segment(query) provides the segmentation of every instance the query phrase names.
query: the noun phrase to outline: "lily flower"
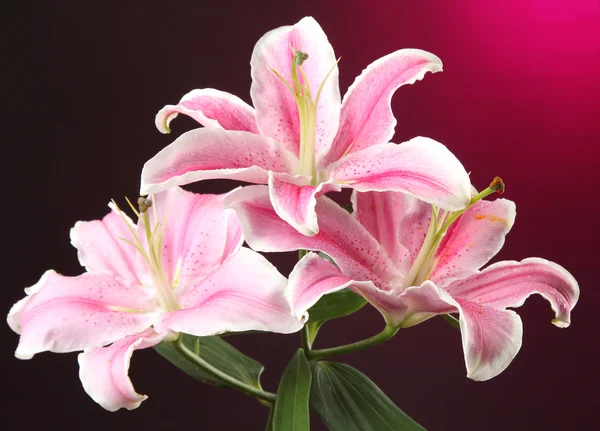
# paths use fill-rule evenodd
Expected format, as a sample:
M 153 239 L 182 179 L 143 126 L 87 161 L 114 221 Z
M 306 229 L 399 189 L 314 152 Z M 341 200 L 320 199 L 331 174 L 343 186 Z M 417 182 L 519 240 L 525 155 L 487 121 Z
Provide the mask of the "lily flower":
M 469 203 L 471 183 L 463 166 L 445 146 L 431 139 L 418 137 L 399 145 L 390 142 L 396 123 L 389 102 L 398 87 L 421 80 L 428 71 L 434 73 L 442 70 L 441 60 L 433 54 L 418 49 L 403 49 L 380 58 L 367 67 L 355 81 L 341 101 L 336 58 L 333 49 L 321 27 L 313 18 L 307 17 L 292 26 L 280 27 L 265 34 L 255 46 L 251 60 L 251 96 L 254 108 L 233 95 L 213 89 L 194 90 L 183 97 L 177 105 L 167 105 L 156 115 L 156 126 L 164 133 L 168 133 L 170 121 L 180 113 L 192 117 L 205 127 L 185 133 L 147 162 L 142 173 L 141 194 L 158 192 L 170 187 L 207 179 L 227 178 L 258 184 L 268 184 L 271 201 L 278 215 L 304 235 L 314 235 L 319 229 L 315 208 L 317 198 L 327 192 L 349 187 L 359 191 L 402 191 L 447 210 L 460 210 Z
M 180 331 L 202 337 L 232 331 L 260 330 L 287 333 L 298 331 L 303 323 L 291 315 L 290 307 L 283 295 L 287 280 L 262 256 L 247 248 L 242 248 L 243 239 L 236 213 L 223 207 L 223 195 L 199 195 L 175 188 L 156 195 L 154 202 L 140 197 L 140 216 L 137 226 L 112 203 L 112 211 L 101 220 L 76 223 L 71 232 L 72 244 L 76 247 L 80 262 L 88 271 L 76 277 L 67 277 L 50 270 L 45 273 L 37 284 L 25 290 L 27 296 L 14 305 L 7 316 L 8 325 L 21 336 L 14 356 L 20 359 L 30 359 L 37 353 L 48 351 L 59 353 L 84 350 L 79 356 L 80 376 L 85 391 L 104 408 L 111 411 L 137 408 L 147 397 L 136 392 L 128 376 L 130 358 L 135 350 L 152 347 L 164 340 L 174 340 Z
M 569 327 L 571 311 L 579 298 L 579 287 L 572 275 L 559 265 L 540 258 L 499 262 L 480 270 L 501 248 L 515 218 L 515 203 L 505 199 L 486 201 L 480 199 L 494 192 L 504 190 L 498 178 L 489 188 L 473 197 L 470 206 L 464 211 L 452 212 L 444 211 L 405 194 L 394 192 L 353 193 L 352 200 L 354 211 L 352 215 L 324 196 L 315 206 L 320 222 L 320 232 L 312 237 L 302 236 L 278 219 L 264 186 L 250 186 L 229 196 L 225 204 L 237 210 L 249 245 L 256 250 L 273 252 L 303 249 L 322 251 L 334 259 L 336 265 L 311 253 L 307 254 L 297 265 L 290 275 L 286 294 L 296 315 L 303 315 L 321 296 L 347 287 L 364 297 L 377 308 L 391 327 L 410 327 L 439 314 L 458 313 L 468 378 L 476 380 L 487 380 L 501 373 L 511 362 L 522 345 L 522 323 L 520 317 L 506 307 L 520 307 L 530 295 L 537 293 L 549 301 L 555 314 L 554 324 L 559 327 Z

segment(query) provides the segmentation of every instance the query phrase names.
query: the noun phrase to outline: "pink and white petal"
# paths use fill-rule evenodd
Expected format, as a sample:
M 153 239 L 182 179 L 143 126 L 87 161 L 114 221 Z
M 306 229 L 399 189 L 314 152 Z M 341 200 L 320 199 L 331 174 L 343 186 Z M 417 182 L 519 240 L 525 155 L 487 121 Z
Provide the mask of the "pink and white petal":
M 243 242 L 241 227 L 233 210 L 225 208 L 223 201 L 225 195 L 198 194 L 186 191 L 177 187 L 153 195 L 153 205 L 149 212 L 150 223 L 153 229 L 160 223 L 159 230 L 163 232 L 161 264 L 169 280 L 174 280 L 177 276 L 180 284 L 203 277 L 230 256 L 238 251 Z M 145 238 L 145 225 L 139 222 L 138 237 Z
M 326 259 L 321 258 L 315 253 L 310 252 L 305 255 L 295 266 L 289 276 L 289 281 L 285 292 L 285 296 L 291 306 L 293 314 L 299 318 L 305 317 L 308 309 L 318 302 L 319 299 L 324 295 L 344 289 L 354 282 L 353 280 L 343 274 L 338 267 Z
M 373 191 L 395 191 L 407 193 L 443 209 L 453 211 L 466 208 L 471 198 L 471 188 L 469 176 L 460 162 L 444 145 L 429 138 L 418 137 L 398 145 L 389 143 L 372 146 L 345 156 L 329 167 L 329 177 L 360 192 Z
M 414 49 L 403 49 L 387 55 L 377 60 L 368 66 L 349 88 L 343 99 L 339 129 L 330 151 L 322 162 L 324 166 L 337 160 L 345 154 L 355 152 L 373 145 L 389 142 L 394 134 L 394 129 L 397 122 L 391 110 L 391 99 L 396 90 L 401 86 L 414 83 L 422 79 L 427 72 L 435 73 L 442 70 L 442 61 L 434 55 L 425 51 Z
M 252 133 L 258 134 L 254 109 L 238 97 L 229 93 L 210 88 L 193 90 L 182 97 L 178 105 L 167 105 L 158 112 L 155 119 L 156 126 L 161 133 L 170 133 L 169 123 L 180 113 L 189 116 L 207 128 L 216 128 L 228 130 L 246 131 Z
M 318 233 L 319 229 L 315 207 L 318 197 L 330 191 L 339 191 L 342 189 L 331 180 L 325 183 L 321 183 L 317 186 L 308 185 L 308 179 L 303 177 L 294 177 L 288 174 L 278 174 L 273 172 L 269 172 L 269 192 L 272 204 L 275 210 L 280 217 L 304 235 L 311 236 Z
M 493 257 L 497 254 L 504 244 L 505 238 L 514 223 L 516 212 L 516 208 L 514 202 L 504 199 L 497 199 L 493 201 L 479 201 L 466 211 L 450 229 L 444 238 L 436 254 L 437 263 L 435 269 L 430 278 L 439 286 L 444 287 L 456 280 L 464 279 L 475 273 Z
M 21 335 L 15 356 L 20 359 L 30 359 L 34 355 L 43 351 L 50 351 L 60 353 L 80 350 L 91 347 L 103 346 L 129 335 L 143 331 L 153 324 L 154 316 L 152 312 L 157 301 L 141 286 L 124 285 L 120 278 L 108 272 L 92 273 L 85 273 L 77 277 L 65 277 L 53 271 L 47 271 L 36 285 L 26 290 L 27 297 L 15 304 L 9 313 L 7 320 L 12 329 Z
M 362 296 L 376 309 L 380 312 L 387 325 L 394 327 L 398 327 L 404 319 L 407 311 L 407 307 L 401 300 L 397 291 L 393 289 L 385 290 L 381 289 L 372 282 L 365 281 L 354 285 L 351 290 Z
M 559 327 L 568 327 L 570 323 L 570 314 L 579 299 L 579 287 L 577 282 L 571 274 L 558 264 L 539 258 L 529 258 L 520 262 L 510 261 L 499 262 L 464 280 L 454 282 L 444 289 L 454 298 L 479 304 L 490 308 L 501 309 L 508 307 L 520 307 L 530 295 L 538 293 L 549 302 L 555 314 L 555 319 L 551 322 Z
M 502 310 L 486 305 L 454 297 L 440 289 L 440 296 L 449 303 L 454 303 L 460 314 L 459 321 L 461 332 L 463 349 L 467 371 L 467 377 L 477 381 L 483 381 L 488 380 L 496 376 L 506 369 L 521 348 L 523 328 L 521 318 L 513 310 Z
M 228 178 L 253 183 L 266 184 L 268 180 L 268 171 L 281 172 L 294 172 L 299 161 L 276 141 L 247 132 L 200 128 L 185 133 L 158 153 L 143 166 L 142 177 L 141 194 L 156 193 L 174 186 L 207 179 Z
M 353 214 L 359 221 L 378 241 L 383 247 L 397 267 L 401 268 L 403 273 L 407 274 L 420 250 L 429 227 L 432 211 L 430 205 L 405 193 L 395 192 L 365 192 L 359 193 L 354 189 L 351 198 L 353 209 Z
M 277 28 L 265 34 L 256 44 L 251 59 L 251 74 L 252 78 L 251 97 L 256 110 L 256 117 L 260 134 L 274 139 L 282 143 L 289 151 L 298 156 L 299 152 L 300 125 L 297 106 L 292 93 L 273 71 L 281 75 L 288 83 L 293 85 L 291 75 L 293 52 L 297 50 L 307 53 L 309 56 L 302 66 L 312 94 L 315 98 L 319 87 L 331 69 L 332 71 L 323 87 L 317 107 L 316 152 L 325 152 L 330 146 L 338 127 L 341 103 L 338 81 L 338 70 L 333 49 L 321 27 L 312 17 L 306 17 L 294 25 Z
M 181 309 L 163 314 L 155 326 L 158 332 L 169 330 L 200 336 L 206 336 L 229 332 L 236 332 L 252 330 L 286 333 L 297 332 L 303 325 L 303 320 L 295 318 L 292 314 L 290 306 L 284 296 L 287 280 L 262 255 L 243 247 L 239 252 L 229 257 L 223 264 L 201 281 L 180 286 L 176 291 Z
M 387 291 L 381 290 L 372 284 L 357 284 L 350 289 L 360 294 L 381 313 L 389 326 L 407 328 L 415 325 L 437 315 L 456 311 L 456 307 L 441 298 L 437 288 L 431 281 L 425 281 L 422 285 L 410 287 L 404 291 L 398 289 L 394 289 Z
M 386 280 L 392 280 L 403 277 L 396 269 L 383 249 L 364 227 L 350 214 L 336 203 L 324 196 L 317 199 L 316 210 L 319 221 L 319 233 L 312 236 L 305 236 L 292 227 L 277 215 L 270 200 L 268 188 L 260 186 L 248 186 L 231 193 L 225 200 L 225 204 L 235 210 L 241 223 L 245 239 L 254 250 L 267 252 L 290 251 L 301 249 L 322 251 L 333 258 L 344 274 L 357 281 L 372 280 L 385 291 L 390 288 Z
M 149 348 L 161 342 L 168 333 L 157 334 L 150 330 L 142 333 L 130 336 L 118 341 L 106 347 L 87 349 L 77 356 L 80 368 L 79 375 L 84 389 L 93 400 L 108 411 L 115 411 L 123 408 L 133 410 L 149 397 L 136 393 L 128 374 L 131 356 L 135 350 Z
M 406 306 L 405 314 L 396 316 L 401 327 L 407 328 L 423 322 L 439 314 L 454 313 L 457 309 L 453 301 L 449 301 L 447 294 L 445 294 L 432 282 L 427 280 L 419 286 L 412 286 L 400 293 L 399 298 Z
M 132 235 L 135 225 L 127 215 L 118 212 L 111 202 L 111 212 L 101 220 L 87 221 L 78 221 L 70 232 L 71 243 L 77 250 L 80 264 L 85 267 L 87 271 L 109 271 L 133 284 L 139 284 L 138 275 L 136 271 L 136 262 L 137 252 L 131 242 L 135 242 Z

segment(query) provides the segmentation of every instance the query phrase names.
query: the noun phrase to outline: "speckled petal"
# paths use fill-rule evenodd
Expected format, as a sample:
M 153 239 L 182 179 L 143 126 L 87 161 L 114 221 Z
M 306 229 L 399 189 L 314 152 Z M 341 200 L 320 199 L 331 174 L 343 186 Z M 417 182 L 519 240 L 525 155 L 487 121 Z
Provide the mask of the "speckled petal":
M 295 172 L 298 160 L 277 142 L 248 132 L 201 128 L 185 133 L 146 162 L 142 171 L 141 194 L 156 193 L 178 185 L 183 185 L 206 179 L 228 178 L 253 183 L 266 184 L 268 180 L 268 171 L 281 172 Z
M 444 145 L 429 138 L 419 137 L 398 145 L 391 143 L 377 145 L 346 155 L 329 167 L 328 176 L 335 179 L 338 183 L 351 187 L 360 192 L 373 191 L 393 191 L 404 192 L 444 209 L 453 211 L 466 208 L 471 198 L 471 188 L 469 176 L 460 162 Z
M 515 205 L 512 201 L 504 199 L 497 199 L 493 201 L 479 201 L 466 211 L 450 228 L 443 240 L 436 254 L 437 263 L 435 269 L 430 278 L 439 286 L 446 286 L 455 280 L 463 279 L 475 273 L 491 259 L 503 246 L 505 237 L 513 226 L 516 214 Z
M 253 330 L 284 333 L 297 332 L 303 325 L 303 321 L 292 316 L 290 306 L 284 296 L 287 281 L 270 262 L 258 253 L 247 248 L 242 248 L 211 273 L 198 282 L 180 286 L 176 292 L 181 309 L 164 314 L 154 327 L 159 331 L 171 330 L 201 336 L 213 335 L 228 332 L 235 332 Z
M 183 96 L 178 105 L 167 105 L 157 113 L 155 121 L 156 127 L 163 133 L 170 133 L 169 124 L 180 113 L 191 117 L 207 128 L 221 128 L 227 130 L 245 131 L 258 134 L 255 117 L 254 109 L 239 98 L 229 93 L 208 88 L 194 90 Z
M 345 275 L 357 281 L 372 281 L 384 289 L 389 289 L 387 281 L 399 276 L 384 250 L 362 225 L 355 218 L 336 203 L 325 196 L 320 197 L 317 201 L 316 210 L 319 222 L 319 233 L 309 237 L 302 234 L 280 218 L 274 210 L 270 200 L 268 188 L 261 186 L 250 186 L 231 193 L 226 199 L 226 204 L 236 210 L 247 242 L 254 250 L 271 252 L 280 251 L 291 251 L 302 249 L 322 251 L 332 257 Z
M 234 211 L 226 208 L 223 203 L 224 195 L 198 194 L 186 191 L 178 187 L 174 187 L 165 191 L 153 195 L 154 202 L 149 212 L 150 222 L 153 229 L 164 224 L 164 231 L 159 227 L 159 231 L 163 233 L 161 265 L 170 281 L 177 279 L 180 284 L 203 277 L 239 250 L 243 242 L 241 228 Z M 145 227 L 142 222 L 138 227 L 138 235 L 145 242 Z
M 330 147 L 338 128 L 341 103 L 338 81 L 338 70 L 333 49 L 321 27 L 312 17 L 305 17 L 294 25 L 277 28 L 265 34 L 256 44 L 251 59 L 251 72 L 252 78 L 251 95 L 256 111 L 257 122 L 261 135 L 268 136 L 282 143 L 289 151 L 299 156 L 300 126 L 297 106 L 292 93 L 273 71 L 281 75 L 288 83 L 292 82 L 291 75 L 293 51 L 298 50 L 308 54 L 308 58 L 302 65 L 312 94 L 315 98 L 319 87 L 329 72 L 333 68 L 323 87 L 317 109 L 317 118 L 315 144 L 317 153 L 325 153 Z
M 83 274 L 77 277 L 65 277 L 53 271 L 47 271 L 36 285 L 26 290 L 27 298 L 18 302 L 10 311 L 7 320 L 12 329 L 21 335 L 15 355 L 21 359 L 28 359 L 39 352 L 48 351 L 60 353 L 81 350 L 92 347 L 103 346 L 129 335 L 141 332 L 151 326 L 154 320 L 153 310 L 156 304 L 154 298 L 143 287 L 125 285 L 116 275 L 105 272 Z

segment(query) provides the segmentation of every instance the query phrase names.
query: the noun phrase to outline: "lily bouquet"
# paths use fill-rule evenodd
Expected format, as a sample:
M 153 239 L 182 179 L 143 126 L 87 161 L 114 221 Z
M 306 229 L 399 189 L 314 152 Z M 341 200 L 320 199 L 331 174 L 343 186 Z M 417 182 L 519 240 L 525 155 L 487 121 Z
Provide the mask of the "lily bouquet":
M 75 223 L 70 235 L 85 273 L 69 278 L 50 270 L 9 311 L 7 322 L 20 337 L 15 356 L 28 360 L 38 353 L 82 351 L 79 355 L 80 378 L 86 392 L 102 407 L 111 411 L 137 408 L 147 397 L 136 392 L 127 373 L 133 351 L 151 347 L 196 380 L 243 391 L 269 408 L 267 430 L 309 430 L 309 405 L 331 430 L 414 430 L 423 428 L 403 412 L 358 370 L 328 359 L 383 343 L 403 329 L 440 315 L 460 330 L 468 379 L 487 380 L 504 371 L 521 348 L 522 321 L 509 307 L 519 307 L 531 294 L 538 293 L 553 307 L 556 327 L 567 327 L 580 292 L 576 281 L 563 267 L 538 257 L 486 265 L 500 249 L 515 220 L 515 203 L 506 199 L 486 199 L 505 188 L 498 176 L 483 191 L 476 190 L 462 164 L 443 144 L 421 136 L 401 144 L 390 143 L 396 122 L 389 105 L 396 89 L 443 69 L 437 56 L 417 49 L 400 49 L 369 64 L 341 99 L 338 83 L 338 60 L 319 23 L 306 17 L 296 24 L 269 31 L 257 42 L 251 60 L 251 106 L 231 94 L 212 89 L 193 90 L 174 105 L 168 105 L 155 116 L 158 130 L 168 134 L 171 120 L 183 113 L 204 126 L 183 134 L 144 165 L 141 176 L 141 195 L 135 204 L 128 201 L 133 219 L 113 201 L 104 219 Z M 220 334 L 255 331 L 301 334 L 301 344 L 283 374 L 277 391 L 267 392 L 260 385 L 261 365 L 228 344 Z M 315 350 L 312 346 L 323 324 L 357 311 L 368 303 L 382 313 L 382 332 L 348 345 Z M 200 195 L 179 188 L 195 181 L 225 178 L 253 183 L 222 195 Z M 299 251 L 299 261 L 286 279 L 260 252 Z M 341 206 L 325 194 L 352 188 L 351 205 Z

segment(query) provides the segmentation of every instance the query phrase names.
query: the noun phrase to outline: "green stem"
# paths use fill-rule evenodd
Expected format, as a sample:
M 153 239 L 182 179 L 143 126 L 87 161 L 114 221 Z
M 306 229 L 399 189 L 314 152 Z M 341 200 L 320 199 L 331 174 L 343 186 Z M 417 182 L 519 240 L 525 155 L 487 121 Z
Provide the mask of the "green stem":
M 311 350 L 312 344 L 310 340 L 310 336 L 308 324 L 305 324 L 301 331 L 301 346 L 307 355 Z M 309 251 L 301 248 L 298 252 L 298 260 L 300 261 Z
M 327 358 L 366 349 L 373 346 L 380 344 L 394 336 L 400 328 L 387 325 L 381 332 L 369 338 L 353 343 L 341 346 L 319 350 L 312 350 L 306 353 L 307 359 L 312 360 L 324 359 Z
M 301 344 L 302 348 L 305 352 L 307 355 L 311 350 L 311 345 L 309 329 L 308 323 L 306 323 L 302 329 L 301 332 Z
M 174 348 L 183 356 L 199 368 L 211 374 L 232 388 L 258 399 L 262 403 L 270 407 L 274 404 L 276 398 L 275 394 L 264 391 L 249 385 L 238 380 L 223 372 L 204 360 L 186 347 L 183 342 L 183 338 L 179 337 L 177 340 L 173 341 Z

